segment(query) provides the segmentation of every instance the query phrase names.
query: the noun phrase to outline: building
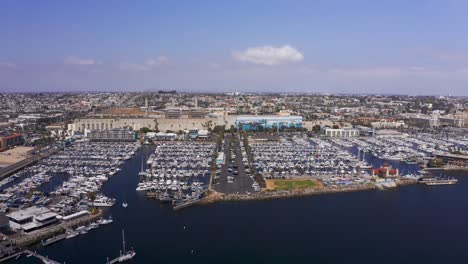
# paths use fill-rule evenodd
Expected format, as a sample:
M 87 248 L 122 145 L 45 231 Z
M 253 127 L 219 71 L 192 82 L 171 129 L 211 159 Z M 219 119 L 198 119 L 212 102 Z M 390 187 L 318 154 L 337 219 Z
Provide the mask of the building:
M 360 131 L 358 129 L 350 128 L 337 128 L 339 129 L 329 128 L 328 127 L 323 130 L 325 136 L 330 137 L 357 137 L 360 135 Z
M 462 167 L 468 167 L 468 155 L 463 155 L 447 153 L 435 153 L 436 158 L 441 160 L 446 164 L 453 166 Z
M 384 129 L 383 130 L 379 130 L 375 132 L 375 136 L 380 138 L 391 137 L 398 137 L 402 138 L 404 137 L 408 137 L 408 134 L 404 133 L 402 133 L 396 130 Z
M 173 140 L 177 138 L 177 134 L 173 133 L 158 132 L 158 134 L 157 132 L 154 139 L 157 140 L 163 140 L 161 141 L 169 140 Z
M 442 117 L 439 117 L 439 125 L 441 126 L 460 127 L 460 128 L 465 126 L 465 121 L 463 117 L 457 117 L 446 116 Z
M 168 132 L 188 130 L 197 130 L 206 129 L 208 124 L 211 124 L 211 129 L 218 125 L 224 125 L 229 128 L 231 125 L 235 125 L 236 116 L 223 115 L 218 117 L 196 118 L 116 118 L 103 118 L 95 117 L 76 119 L 73 124 L 68 125 L 68 129 L 76 132 L 78 131 L 82 132 L 86 130 L 104 130 L 120 128 L 131 128 L 135 131 L 137 131 L 144 127 L 154 130 Z
M 427 128 L 432 127 L 438 127 L 439 125 L 439 120 L 437 116 L 414 116 L 416 117 L 411 117 L 409 121 L 410 124 L 417 127 Z
M 375 122 L 371 122 L 371 126 L 374 128 L 378 129 L 387 128 L 395 128 L 406 127 L 406 124 L 401 120 L 398 121 L 394 120 L 381 119 Z
M 3 151 L 11 148 L 11 147 L 23 144 L 24 142 L 23 136 L 19 133 L 15 133 L 11 134 L 7 133 L 2 133 L 4 134 L 0 134 L 0 151 Z
M 276 130 L 276 129 L 280 130 L 290 128 L 302 128 L 302 116 L 265 116 L 238 116 L 235 123 L 238 130 L 247 130 L 260 131 L 266 129 L 272 129 Z
M 178 108 L 169 108 L 165 110 L 165 117 L 169 119 L 176 119 L 181 118 L 182 114 L 182 109 Z
M 57 220 L 57 214 L 44 207 L 38 207 L 34 206 L 28 208 L 22 209 L 8 214 L 10 228 L 17 230 L 22 230 L 28 232 L 47 226 L 56 222 Z
M 113 142 L 111 141 L 120 142 L 125 142 L 125 141 L 129 142 L 138 140 L 137 133 L 128 129 L 112 129 L 110 130 L 96 130 L 92 131 L 87 134 L 87 138 L 92 141 L 98 141 Z

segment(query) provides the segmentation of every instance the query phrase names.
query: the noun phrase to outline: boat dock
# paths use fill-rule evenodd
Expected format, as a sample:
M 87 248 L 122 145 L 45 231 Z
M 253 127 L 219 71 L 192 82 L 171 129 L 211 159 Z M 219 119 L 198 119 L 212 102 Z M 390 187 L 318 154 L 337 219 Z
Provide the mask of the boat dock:
M 24 252 L 17 252 L 12 254 L 11 254 L 4 257 L 0 259 L 0 263 L 6 262 L 10 260 L 15 258 L 19 258 L 23 253 Z
M 183 209 L 188 207 L 199 203 L 200 201 L 200 199 L 193 199 L 195 200 L 191 200 L 175 205 L 177 204 L 174 204 L 173 209 L 174 211 Z
M 53 260 L 47 257 L 41 255 L 37 253 L 33 252 L 29 250 L 27 250 L 23 251 L 24 254 L 28 254 L 35 257 L 39 259 L 45 263 L 52 264 L 60 264 L 62 263 Z
M 47 246 L 57 242 L 66 238 L 67 235 L 65 234 L 60 234 L 55 236 L 54 236 L 48 239 L 42 241 L 41 244 L 43 246 Z

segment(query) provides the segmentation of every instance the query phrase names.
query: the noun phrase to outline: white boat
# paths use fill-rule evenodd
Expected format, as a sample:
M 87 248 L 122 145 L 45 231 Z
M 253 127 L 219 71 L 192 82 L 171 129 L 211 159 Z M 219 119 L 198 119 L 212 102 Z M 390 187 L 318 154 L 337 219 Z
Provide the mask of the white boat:
M 74 238 L 75 237 L 79 235 L 79 232 L 73 231 L 72 231 L 68 233 L 66 237 L 66 239 Z
M 128 205 L 125 201 L 123 204 L 122 202 L 122 207 L 127 208 L 128 206 Z
M 125 241 L 124 230 L 122 230 L 123 246 L 123 255 L 121 250 L 121 253 L 117 260 L 119 261 L 117 262 L 125 262 L 134 258 L 136 254 L 135 251 L 132 250 L 126 251 L 125 245 Z
M 93 201 L 92 205 L 96 207 L 110 207 L 114 205 L 115 204 L 115 200 L 107 197 L 102 196 L 100 197 L 99 197 Z
M 113 222 L 113 219 L 111 218 L 107 218 L 109 219 L 103 219 L 98 223 L 101 225 L 105 225 L 109 224 Z

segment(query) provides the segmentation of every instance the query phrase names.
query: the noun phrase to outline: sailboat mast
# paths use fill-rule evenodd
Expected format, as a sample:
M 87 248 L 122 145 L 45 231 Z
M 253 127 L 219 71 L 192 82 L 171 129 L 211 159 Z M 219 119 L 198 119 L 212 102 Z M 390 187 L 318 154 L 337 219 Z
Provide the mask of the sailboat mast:
M 123 244 L 123 254 L 126 254 L 125 243 L 124 231 L 122 228 L 122 232 Z

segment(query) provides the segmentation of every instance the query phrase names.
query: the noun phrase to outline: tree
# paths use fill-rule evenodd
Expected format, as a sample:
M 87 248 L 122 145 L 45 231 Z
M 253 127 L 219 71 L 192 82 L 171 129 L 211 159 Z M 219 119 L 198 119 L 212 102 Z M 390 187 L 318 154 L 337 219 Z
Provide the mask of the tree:
M 318 125 L 314 125 L 312 128 L 312 131 L 317 133 L 320 132 L 321 126 L 317 124 Z
M 96 198 L 96 194 L 97 196 L 96 192 L 90 192 L 86 193 L 87 198 L 91 201 L 92 201 L 93 203 Z
M 153 131 L 147 127 L 142 127 L 139 132 L 142 133 L 146 134 L 147 133 Z

